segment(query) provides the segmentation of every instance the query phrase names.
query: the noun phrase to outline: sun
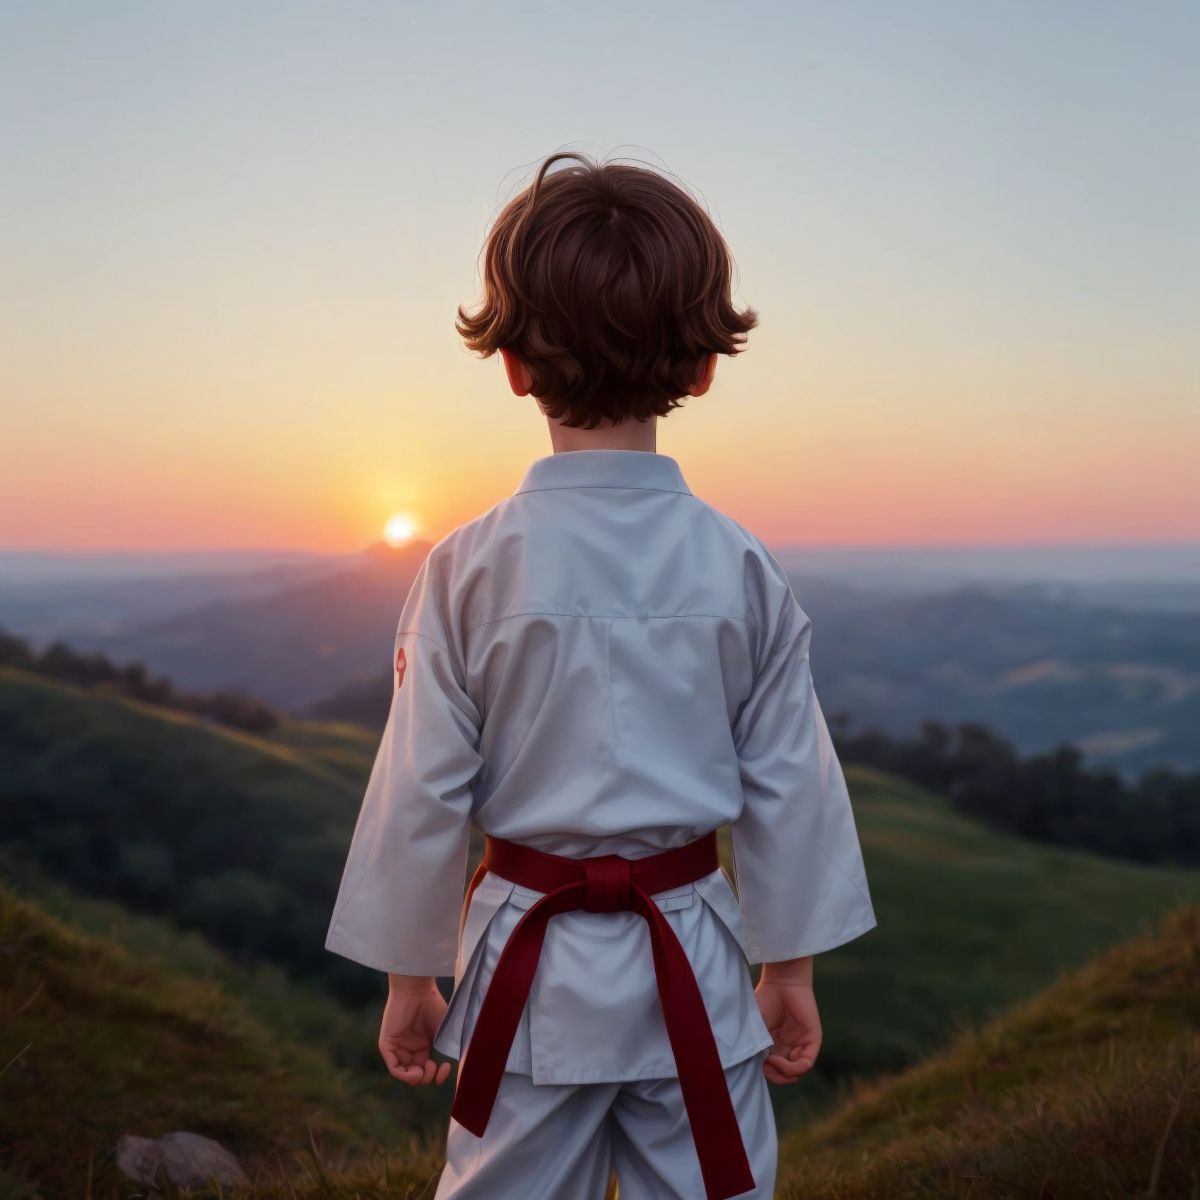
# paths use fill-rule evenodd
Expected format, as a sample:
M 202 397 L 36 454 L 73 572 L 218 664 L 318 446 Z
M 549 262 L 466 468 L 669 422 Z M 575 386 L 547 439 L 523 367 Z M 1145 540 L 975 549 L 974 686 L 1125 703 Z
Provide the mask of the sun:
M 390 546 L 397 547 L 406 543 L 414 536 L 416 529 L 414 521 L 405 514 L 395 514 L 387 520 L 384 529 L 384 538 Z

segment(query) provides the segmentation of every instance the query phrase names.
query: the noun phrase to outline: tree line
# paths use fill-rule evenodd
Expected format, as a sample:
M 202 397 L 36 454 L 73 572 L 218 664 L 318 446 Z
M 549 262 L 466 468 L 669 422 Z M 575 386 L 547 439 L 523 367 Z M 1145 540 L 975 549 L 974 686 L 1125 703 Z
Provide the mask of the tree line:
M 965 722 L 950 726 L 934 720 L 923 721 L 914 737 L 897 738 L 874 728 L 853 730 L 850 716 L 840 713 L 830 717 L 830 729 L 841 760 L 882 769 L 947 796 L 955 808 L 1001 830 L 1040 841 L 1142 862 L 1200 864 L 1200 772 L 1183 772 L 1167 767 L 1152 768 L 1130 783 L 1112 769 L 1085 766 L 1081 751 L 1066 743 L 1039 754 L 1020 756 L 1013 744 L 979 723 Z
M 103 652 L 82 653 L 59 641 L 54 642 L 38 653 L 27 641 L 0 630 L 0 666 L 14 667 L 71 684 L 205 717 L 223 725 L 251 733 L 268 733 L 280 724 L 279 715 L 260 699 L 236 689 L 219 689 L 202 693 L 181 691 L 167 678 L 153 675 L 144 664 L 137 662 L 118 667 Z
M 1200 774 L 1159 766 L 1130 783 L 1115 770 L 1085 765 L 1083 752 L 1066 743 L 1039 754 L 1022 756 L 1010 742 L 980 722 L 966 721 L 953 725 L 926 719 L 911 737 L 890 735 L 874 727 L 856 728 L 849 713 L 831 714 L 829 724 L 841 761 L 878 768 L 948 796 L 955 808 L 998 830 L 1049 843 L 1146 863 L 1200 864 Z M 391 677 L 384 674 L 369 680 L 353 682 L 309 711 L 315 719 L 353 721 L 379 731 L 383 727 L 392 687 Z
M 1022 756 L 1010 742 L 979 722 L 923 721 L 911 738 L 892 735 L 873 727 L 855 729 L 851 715 L 838 712 L 828 720 L 841 761 L 878 768 L 946 795 L 955 808 L 997 829 L 1040 841 L 1146 863 L 1200 864 L 1200 773 L 1157 767 L 1128 782 L 1114 769 L 1086 766 L 1082 752 L 1067 743 L 1041 753 Z M 202 716 L 240 730 L 265 734 L 280 725 L 280 714 L 257 698 L 232 688 L 192 694 L 153 674 L 140 662 L 118 667 L 102 653 L 81 653 L 56 640 L 39 654 L 25 641 L 0 630 L 0 663 L 63 681 Z M 321 717 L 363 720 L 376 727 L 378 700 L 374 688 L 363 687 L 362 712 L 342 713 L 345 696 Z

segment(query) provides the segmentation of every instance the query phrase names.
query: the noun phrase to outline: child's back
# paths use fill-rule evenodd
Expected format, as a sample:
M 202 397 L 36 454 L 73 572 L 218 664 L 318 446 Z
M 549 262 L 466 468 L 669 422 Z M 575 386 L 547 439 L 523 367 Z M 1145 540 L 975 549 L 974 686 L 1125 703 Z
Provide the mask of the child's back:
M 459 925 L 471 825 L 501 843 L 579 861 L 610 856 L 643 861 L 731 826 L 739 895 L 714 862 L 652 897 L 692 968 L 760 1196 L 770 1196 L 774 1173 L 774 1130 L 762 1067 L 775 1039 L 755 999 L 747 963 L 795 961 L 837 946 L 876 925 L 849 801 L 812 683 L 808 652 L 810 627 L 780 566 L 756 537 L 692 493 L 676 460 L 652 449 L 591 448 L 586 433 L 564 424 L 554 438 L 579 445 L 532 462 L 512 495 L 434 546 L 403 607 L 395 642 L 396 689 L 330 926 L 327 948 L 400 977 L 455 976 L 456 991 L 436 1030 L 435 1048 L 456 1059 L 466 1052 L 503 950 L 545 892 L 491 869 L 478 877 Z M 617 1166 L 625 1198 L 697 1195 L 699 1164 L 680 1105 L 678 1045 L 668 1037 L 649 919 L 628 905 L 587 903 L 551 918 L 506 1062 L 507 1072 L 483 1139 L 454 1124 L 439 1196 L 589 1197 Z

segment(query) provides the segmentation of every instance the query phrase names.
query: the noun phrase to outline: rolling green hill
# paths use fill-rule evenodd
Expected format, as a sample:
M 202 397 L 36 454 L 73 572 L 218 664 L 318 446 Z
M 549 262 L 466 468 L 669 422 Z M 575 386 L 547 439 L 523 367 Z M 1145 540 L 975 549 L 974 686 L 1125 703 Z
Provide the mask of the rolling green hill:
M 359 1086 L 354 1076 L 335 1068 L 321 1049 L 278 1039 L 215 982 L 182 976 L 129 953 L 112 941 L 72 929 L 5 887 L 0 890 L 0 1194 L 51 1196 L 110 1196 L 117 1182 L 111 1152 L 122 1133 L 153 1137 L 179 1129 L 214 1137 L 237 1155 L 252 1179 L 260 1174 L 270 1192 L 279 1177 L 303 1180 L 323 1171 L 368 1170 L 378 1175 L 384 1146 L 390 1153 L 391 1194 L 399 1198 L 417 1190 L 438 1167 L 437 1154 L 416 1144 L 381 1095 Z
M 110 1152 L 122 1132 L 154 1137 L 180 1128 L 214 1137 L 238 1155 L 251 1178 L 254 1200 L 311 1197 L 410 1200 L 427 1195 L 440 1164 L 438 1135 L 414 1138 L 386 1099 L 335 1068 L 317 1048 L 301 1047 L 268 1031 L 219 985 L 174 973 L 105 939 L 70 928 L 28 900 L 0 887 L 0 1192 L 14 1197 L 129 1196 L 117 1178 Z M 1038 994 L 975 1029 L 963 1030 L 943 1051 L 891 1078 L 860 1082 L 838 1109 L 782 1138 L 779 1200 L 1008 1200 L 1025 1196 L 1080 1200 L 1192 1197 L 1200 1182 L 1200 906 L 1171 913 L 1153 934 L 1112 947 Z
M 196 930 L 241 961 L 268 959 L 353 1001 L 377 995 L 379 978 L 324 951 L 324 937 L 362 789 L 363 738 L 331 729 L 326 737 L 297 726 L 275 740 L 233 731 L 196 717 L 0 669 L 0 840 L 18 845 L 49 872 L 82 891 L 114 898 L 137 910 L 167 915 L 182 927 Z
M 1059 979 L 1052 987 L 979 1027 L 965 1030 L 943 1051 L 894 1078 L 863 1084 L 834 1113 L 792 1134 L 781 1144 L 781 1197 L 787 1200 L 938 1200 L 970 1196 L 975 1200 L 1052 1197 L 1056 1200 L 1125 1200 L 1130 1197 L 1193 1197 L 1200 1194 L 1200 908 L 1192 906 L 1170 913 L 1153 933 L 1113 947 Z
M 1048 985 L 1061 968 L 1080 962 L 1118 940 L 1149 930 L 1163 911 L 1200 899 L 1200 872 L 1137 865 L 999 834 L 954 811 L 945 799 L 891 777 L 852 767 L 847 773 L 879 926 L 865 936 L 818 958 L 813 975 L 834 1037 L 822 1052 L 828 1068 L 831 1060 L 901 1066 L 946 1041 L 957 1020 L 977 1021 Z
M 387 1098 L 403 1122 L 430 1129 L 437 1127 L 450 1107 L 435 1089 L 396 1090 L 382 1068 L 375 1041 L 387 983 L 379 975 L 375 997 L 359 1008 L 343 1004 L 324 989 L 295 981 L 275 963 L 260 961 L 237 963 L 195 931 L 185 931 L 164 917 L 134 912 L 118 902 L 76 891 L 53 877 L 11 847 L 0 847 L 0 877 L 15 893 L 35 903 L 45 914 L 82 933 L 114 943 L 130 956 L 159 967 L 181 979 L 195 979 L 235 997 L 246 1013 L 286 1041 L 318 1047 L 335 1065 L 352 1073 L 356 1083 Z
M 10 864 L 24 861 L 76 888 L 199 932 L 246 967 L 266 960 L 354 1005 L 377 1002 L 382 978 L 323 950 L 325 930 L 374 747 L 373 736 L 353 727 L 296 722 L 267 738 L 240 734 L 199 720 L 8 670 L 0 671 L 0 850 Z M 1052 982 L 1059 970 L 1143 929 L 1167 908 L 1200 899 L 1200 873 L 1138 866 L 1002 836 L 955 812 L 942 798 L 876 773 L 851 768 L 848 774 L 879 924 L 870 934 L 820 957 L 815 971 L 826 1037 L 820 1060 L 804 1088 L 780 1089 L 789 1119 L 827 1106 L 839 1081 L 866 1072 L 900 1069 L 947 1042 L 961 1023 L 981 1020 Z

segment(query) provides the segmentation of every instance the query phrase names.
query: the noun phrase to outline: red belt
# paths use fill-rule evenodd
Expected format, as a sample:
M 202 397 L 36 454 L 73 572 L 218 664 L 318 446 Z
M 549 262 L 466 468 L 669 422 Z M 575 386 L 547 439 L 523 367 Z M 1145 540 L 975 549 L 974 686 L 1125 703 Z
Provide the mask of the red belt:
M 755 1185 L 706 1009 L 687 954 L 651 895 L 701 879 L 720 867 L 715 832 L 686 845 L 636 860 L 613 855 L 576 859 L 546 853 L 509 841 L 487 837 L 484 859 L 472 878 L 465 905 L 487 872 L 546 894 L 528 909 L 512 931 L 497 964 L 460 1069 L 451 1116 L 477 1137 L 484 1134 L 535 974 L 548 922 L 553 916 L 580 909 L 591 912 L 635 911 L 647 921 L 661 1006 L 708 1199 L 724 1200 L 753 1189 Z

